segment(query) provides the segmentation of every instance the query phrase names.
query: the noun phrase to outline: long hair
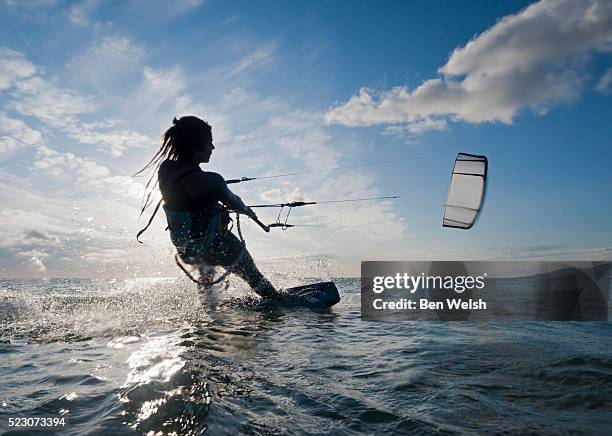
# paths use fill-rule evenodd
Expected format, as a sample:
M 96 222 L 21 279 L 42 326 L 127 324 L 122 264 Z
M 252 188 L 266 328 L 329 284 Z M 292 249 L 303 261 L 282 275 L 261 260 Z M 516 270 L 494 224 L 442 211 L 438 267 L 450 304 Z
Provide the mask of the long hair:
M 140 217 L 152 203 L 155 191 L 158 185 L 157 172 L 162 162 L 167 159 L 180 161 L 181 160 L 188 160 L 192 158 L 193 152 L 199 150 L 212 141 L 212 129 L 209 123 L 195 116 L 184 116 L 179 119 L 173 118 L 173 125 L 166 130 L 162 137 L 162 144 L 150 161 L 140 170 L 132 176 L 136 176 L 144 172 L 149 169 L 153 168 L 151 175 L 146 184 L 141 206 Z

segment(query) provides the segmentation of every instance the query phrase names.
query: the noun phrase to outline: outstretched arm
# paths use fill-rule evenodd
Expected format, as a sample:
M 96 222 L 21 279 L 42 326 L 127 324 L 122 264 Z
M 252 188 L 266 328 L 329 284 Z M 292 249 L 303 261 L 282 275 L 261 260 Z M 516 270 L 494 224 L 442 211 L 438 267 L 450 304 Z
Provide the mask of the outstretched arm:
M 222 201 L 226 206 L 232 210 L 246 215 L 253 219 L 257 219 L 257 216 L 253 210 L 244 204 L 240 197 L 232 192 L 227 188 L 228 193 L 227 194 L 227 198 L 226 203 Z

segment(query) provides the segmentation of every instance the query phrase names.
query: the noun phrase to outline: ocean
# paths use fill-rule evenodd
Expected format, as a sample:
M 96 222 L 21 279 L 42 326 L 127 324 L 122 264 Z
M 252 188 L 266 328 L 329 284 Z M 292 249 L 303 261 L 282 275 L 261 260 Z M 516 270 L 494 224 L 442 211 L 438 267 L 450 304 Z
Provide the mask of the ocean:
M 0 280 L 0 432 L 25 435 L 31 430 L 9 427 L 9 418 L 44 416 L 65 417 L 65 426 L 56 428 L 57 434 L 209 434 L 347 434 L 447 434 L 468 433 L 609 434 L 612 427 L 612 325 L 607 322 L 390 322 L 361 320 L 359 278 L 335 279 L 343 301 L 330 310 L 273 307 L 260 303 L 242 285 L 233 280 L 228 288 L 202 292 L 184 279 L 87 280 L 78 279 Z

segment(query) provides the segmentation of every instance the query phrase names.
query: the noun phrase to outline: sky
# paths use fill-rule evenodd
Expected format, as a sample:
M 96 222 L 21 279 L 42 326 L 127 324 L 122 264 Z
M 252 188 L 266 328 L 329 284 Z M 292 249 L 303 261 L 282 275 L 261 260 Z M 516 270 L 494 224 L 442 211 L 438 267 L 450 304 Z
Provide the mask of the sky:
M 204 170 L 218 172 L 228 179 L 300 172 L 304 174 L 253 181 L 230 186 L 247 204 L 348 199 L 401 194 L 396 200 L 324 204 L 292 209 L 290 223 L 304 226 L 267 233 L 242 219 L 247 246 L 260 266 L 308 274 L 358 275 L 361 260 L 521 260 L 525 259 L 612 260 L 611 144 L 612 132 L 612 3 L 606 0 L 572 1 L 555 0 L 499 2 L 249 1 L 76 1 L 43 0 L 29 2 L 5 1 L 0 4 L 0 190 L 0 277 L 128 277 L 180 275 L 172 259 L 173 251 L 161 212 L 139 245 L 134 238 L 150 214 L 137 221 L 146 177 L 131 177 L 152 157 L 173 117 L 195 114 L 211 122 L 216 149 Z M 471 230 L 446 229 L 440 226 L 453 163 L 458 152 L 486 155 L 490 161 L 487 197 L 479 220 Z M 259 210 L 263 222 L 274 222 L 278 210 Z

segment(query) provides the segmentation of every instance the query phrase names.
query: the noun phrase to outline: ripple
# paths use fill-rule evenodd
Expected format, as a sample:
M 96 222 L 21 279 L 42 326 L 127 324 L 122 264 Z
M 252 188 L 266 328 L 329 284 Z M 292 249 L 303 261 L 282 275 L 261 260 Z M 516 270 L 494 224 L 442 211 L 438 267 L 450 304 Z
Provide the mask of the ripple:
M 254 298 L 243 298 L 244 290 L 230 287 L 218 295 L 200 295 L 192 285 L 170 280 L 97 282 L 73 280 L 64 282 L 10 283 L 0 294 L 0 350 L 2 354 L 0 386 L 0 420 L 9 413 L 46 414 L 66 413 L 70 420 L 69 434 L 170 434 L 196 434 L 205 430 L 213 434 L 378 434 L 535 433 L 550 434 L 585 433 L 606 434 L 612 424 L 612 326 L 606 323 L 370 323 L 360 321 L 358 282 L 347 280 L 339 287 L 344 302 L 326 313 L 271 307 Z

